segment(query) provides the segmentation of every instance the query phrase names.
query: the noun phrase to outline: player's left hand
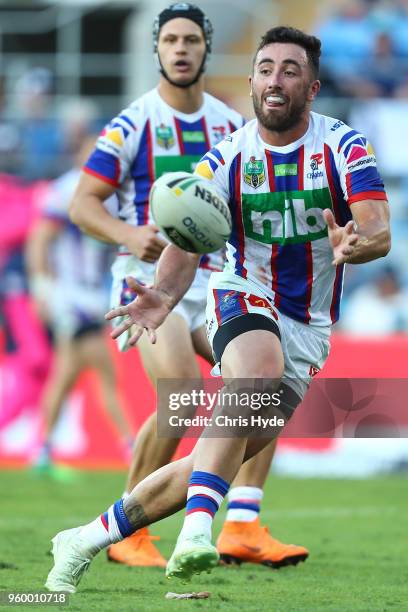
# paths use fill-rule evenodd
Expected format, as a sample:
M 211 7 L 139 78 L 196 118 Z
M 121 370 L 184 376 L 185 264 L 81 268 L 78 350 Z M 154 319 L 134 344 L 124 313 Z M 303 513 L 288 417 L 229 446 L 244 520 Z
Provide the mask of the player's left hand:
M 335 220 L 333 213 L 330 209 L 326 209 L 322 212 L 328 228 L 328 236 L 333 252 L 333 256 L 332 265 L 339 265 L 347 262 L 352 254 L 358 241 L 359 235 L 355 231 L 354 221 L 350 221 L 343 227 L 338 225 Z

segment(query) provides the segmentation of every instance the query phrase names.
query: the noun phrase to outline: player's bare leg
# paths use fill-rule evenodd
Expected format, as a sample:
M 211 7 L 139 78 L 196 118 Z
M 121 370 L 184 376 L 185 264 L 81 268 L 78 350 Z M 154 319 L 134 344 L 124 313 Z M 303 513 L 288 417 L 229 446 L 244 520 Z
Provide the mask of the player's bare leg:
M 191 334 L 184 319 L 176 313 L 169 316 L 157 333 L 157 343 L 153 346 L 147 338 L 142 337 L 138 344 L 143 366 L 154 388 L 160 378 L 180 379 L 181 386 L 183 380 L 198 379 L 202 376 L 195 358 L 196 349 L 193 343 L 196 332 Z M 126 489 L 129 492 L 149 474 L 170 461 L 179 443 L 179 438 L 170 439 L 157 437 L 157 417 L 156 413 L 148 418 L 139 431 L 135 441 L 132 463 L 129 471 Z M 205 333 L 203 328 L 201 333 Z
M 193 573 L 209 569 L 218 562 L 218 553 L 211 543 L 211 515 L 205 511 L 189 511 L 199 497 L 199 507 L 206 504 L 215 512 L 230 482 L 234 479 L 242 462 L 262 450 L 269 441 L 265 439 L 223 439 L 201 438 L 190 456 L 165 466 L 141 482 L 125 500 L 120 499 L 103 514 L 86 526 L 58 534 L 53 540 L 55 564 L 48 577 L 46 587 L 54 591 L 74 591 L 83 573 L 99 550 L 130 535 L 136 530 L 172 514 L 184 506 L 187 492 L 187 512 L 185 521 L 174 552 L 167 566 L 167 574 L 187 578 Z M 251 331 L 232 340 L 226 348 L 223 359 L 223 368 L 227 378 L 237 378 L 238 373 L 246 378 L 257 378 L 280 379 L 283 369 L 283 357 L 278 339 L 267 331 Z M 196 487 L 190 485 L 201 479 Z
M 170 461 L 179 443 L 179 439 L 161 439 L 157 444 L 157 415 L 155 411 L 145 421 L 137 434 L 135 442 L 131 465 L 126 486 L 126 493 L 130 492 L 140 482 L 147 476 Z
M 71 338 L 58 338 L 54 358 L 41 402 L 45 421 L 44 425 L 43 440 L 42 447 L 36 460 L 34 465 L 36 470 L 48 472 L 52 464 L 50 460 L 51 446 L 51 437 L 60 414 L 64 400 L 73 386 L 78 377 L 81 367 L 77 357 L 75 344 Z
M 105 338 L 100 330 L 87 332 L 77 338 L 59 338 L 57 342 L 55 361 L 44 395 L 43 402 L 45 417 L 44 445 L 39 458 L 39 465 L 41 461 L 45 466 L 50 447 L 50 439 L 59 417 L 64 401 L 73 387 L 82 371 L 89 367 L 96 369 L 101 381 L 104 404 L 109 412 L 123 439 L 128 440 L 130 436 L 130 428 L 124 416 L 117 396 L 115 376 L 112 362 L 108 353 Z
M 75 592 L 77 586 L 95 555 L 102 549 L 134 532 L 143 528 L 176 512 L 185 506 L 188 484 L 194 463 L 195 450 L 189 456 L 169 464 L 156 471 L 136 486 L 126 500 L 120 499 L 103 514 L 84 527 L 79 527 L 61 532 L 53 538 L 54 565 L 47 578 L 46 587 L 51 591 Z M 268 443 L 268 439 L 253 439 L 248 442 L 245 454 L 246 460 L 261 450 Z
M 47 383 L 42 404 L 43 404 L 45 416 L 45 439 L 49 438 L 55 426 L 58 419 L 63 401 L 75 382 L 80 372 L 80 365 L 76 357 L 76 347 L 71 339 L 62 339 L 58 341 L 55 357 L 55 361 L 52 368 L 50 377 Z
M 200 437 L 195 449 L 193 471 L 189 482 L 185 520 L 174 551 L 167 567 L 167 575 L 188 578 L 194 573 L 208 570 L 218 562 L 219 554 L 211 542 L 212 519 L 228 490 L 230 484 L 236 476 L 246 456 L 248 438 L 243 437 L 227 438 L 212 438 Z M 266 330 L 252 330 L 237 336 L 228 343 L 223 354 L 221 364 L 224 381 L 234 381 L 231 388 L 239 391 L 240 385 L 247 386 L 247 380 L 259 379 L 268 380 L 268 392 L 272 393 L 278 389 L 284 368 L 283 354 L 280 341 L 276 335 Z M 239 415 L 240 406 L 238 401 L 235 412 Z
M 107 345 L 103 329 L 87 333 L 81 338 L 77 340 L 77 349 L 79 358 L 82 365 L 82 369 L 91 368 L 97 372 L 101 387 L 103 403 L 118 431 L 121 437 L 125 451 L 128 450 L 132 437 L 130 425 L 125 415 L 118 396 L 114 366 Z
M 304 547 L 291 544 L 285 544 L 270 535 L 268 528 L 261 525 L 259 518 L 260 505 L 263 497 L 263 489 L 276 449 L 277 440 L 273 440 L 259 453 L 243 464 L 228 493 L 228 508 L 226 518 L 217 541 L 217 548 L 222 562 L 228 564 L 240 564 L 244 562 L 260 563 L 276 569 L 288 565 L 295 565 L 308 557 L 309 551 Z
M 230 487 L 244 487 L 242 486 L 256 487 L 262 489 L 265 483 L 267 477 L 270 471 L 270 467 L 276 450 L 277 440 L 273 440 L 260 452 L 255 456 L 243 464 L 238 474 Z
M 196 349 L 194 343 L 194 339 L 201 344 L 200 350 L 205 351 L 204 339 L 207 344 L 207 356 L 210 356 L 210 349 L 203 328 L 191 335 L 186 321 L 178 313 L 172 313 L 158 331 L 156 344 L 152 345 L 147 338 L 142 338 L 138 345 L 144 368 L 153 386 L 156 387 L 159 378 L 180 379 L 180 390 L 184 389 L 185 381 L 201 378 L 200 370 L 195 358 Z M 170 462 L 179 443 L 179 438 L 157 438 L 157 416 L 155 412 L 147 420 L 139 431 L 135 441 L 132 461 L 128 476 L 126 488 L 126 494 L 134 489 L 137 484 L 154 471 Z M 152 538 L 147 529 L 143 529 L 120 543 L 110 546 L 107 553 L 109 560 L 133 566 L 156 566 L 165 567 L 166 562 L 158 550 L 152 543 Z M 185 391 L 189 390 L 188 383 Z
M 206 331 L 204 326 L 203 326 L 193 331 L 191 335 L 194 348 L 196 354 L 200 356 L 204 359 L 210 364 L 214 363 L 212 352 L 208 341 Z

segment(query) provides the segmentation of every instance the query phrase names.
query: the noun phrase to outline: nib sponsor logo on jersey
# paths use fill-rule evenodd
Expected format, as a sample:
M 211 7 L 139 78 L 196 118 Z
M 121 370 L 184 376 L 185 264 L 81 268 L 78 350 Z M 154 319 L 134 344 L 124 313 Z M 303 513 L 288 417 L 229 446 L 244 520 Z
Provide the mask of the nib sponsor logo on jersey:
M 162 124 L 156 128 L 156 141 L 157 145 L 165 149 L 170 149 L 174 145 L 175 141 L 172 127 Z
M 264 244 L 272 244 L 276 243 L 281 245 L 303 243 L 316 240 L 327 236 L 327 227 L 323 217 L 323 209 L 332 207 L 330 193 L 328 187 L 319 189 L 242 195 L 244 230 L 246 236 Z
M 244 163 L 244 167 L 243 174 L 245 183 L 251 187 L 256 189 L 262 185 L 266 181 L 264 164 L 263 160 L 257 160 L 253 155 L 248 162 Z
M 312 179 L 320 178 L 323 177 L 323 173 L 319 168 L 323 161 L 323 155 L 322 153 L 318 153 L 316 154 L 312 154 L 310 157 L 310 167 L 312 172 L 307 173 L 307 178 Z
M 370 165 L 375 167 L 376 163 L 376 160 L 373 148 L 369 142 L 364 142 L 363 138 L 358 141 L 353 143 L 348 152 L 346 157 L 347 163 L 348 172 L 356 171 Z

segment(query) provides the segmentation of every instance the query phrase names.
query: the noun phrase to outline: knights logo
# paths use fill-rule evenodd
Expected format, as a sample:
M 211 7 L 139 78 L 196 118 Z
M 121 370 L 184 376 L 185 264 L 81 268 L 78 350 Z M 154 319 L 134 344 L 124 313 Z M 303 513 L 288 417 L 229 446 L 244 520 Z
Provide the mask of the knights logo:
M 244 163 L 244 179 L 245 183 L 252 187 L 256 189 L 260 186 L 265 182 L 265 175 L 264 162 L 261 160 L 257 160 L 253 155 L 248 162 Z
M 310 156 L 310 167 L 313 172 L 317 171 L 319 167 L 323 160 L 323 154 L 319 153 L 318 154 L 314 154 Z
M 162 124 L 156 128 L 156 141 L 159 146 L 166 149 L 170 149 L 174 144 L 174 139 L 173 130 L 171 126 L 166 126 Z
M 223 126 L 215 126 L 211 129 L 213 130 L 213 135 L 215 143 L 216 145 L 220 142 L 225 138 L 226 134 L 226 128 Z

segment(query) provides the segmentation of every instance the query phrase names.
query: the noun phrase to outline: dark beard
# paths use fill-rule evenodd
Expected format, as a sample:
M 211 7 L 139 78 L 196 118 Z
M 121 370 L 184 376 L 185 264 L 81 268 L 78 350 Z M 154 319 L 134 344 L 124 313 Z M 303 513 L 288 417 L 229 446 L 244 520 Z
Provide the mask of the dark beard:
M 265 129 L 280 133 L 284 132 L 294 127 L 299 123 L 307 105 L 306 97 L 291 107 L 283 117 L 276 117 L 272 114 L 265 114 L 262 109 L 262 101 L 253 92 L 253 105 L 255 114 L 259 122 Z

